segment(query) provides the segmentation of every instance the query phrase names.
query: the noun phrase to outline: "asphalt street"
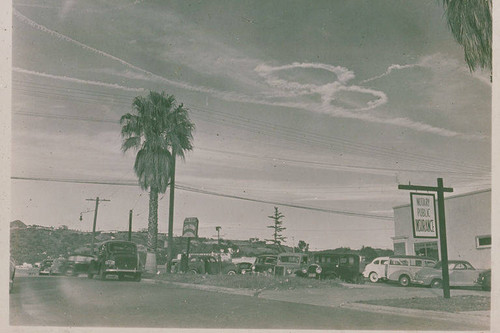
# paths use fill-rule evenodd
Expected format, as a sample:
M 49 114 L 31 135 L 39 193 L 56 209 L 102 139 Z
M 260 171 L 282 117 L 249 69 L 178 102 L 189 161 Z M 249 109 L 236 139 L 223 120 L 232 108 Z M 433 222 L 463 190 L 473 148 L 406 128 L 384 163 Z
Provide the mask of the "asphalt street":
M 336 308 L 262 299 L 256 297 L 225 294 L 166 285 L 141 282 L 88 279 L 84 277 L 27 276 L 16 278 L 15 286 L 10 298 L 10 325 L 34 326 L 111 327 L 217 328 L 237 328 L 328 329 L 347 330 L 351 329 L 406 330 L 475 330 L 480 329 L 472 324 L 456 323 L 438 320 L 427 320 L 396 315 L 365 312 L 340 308 Z

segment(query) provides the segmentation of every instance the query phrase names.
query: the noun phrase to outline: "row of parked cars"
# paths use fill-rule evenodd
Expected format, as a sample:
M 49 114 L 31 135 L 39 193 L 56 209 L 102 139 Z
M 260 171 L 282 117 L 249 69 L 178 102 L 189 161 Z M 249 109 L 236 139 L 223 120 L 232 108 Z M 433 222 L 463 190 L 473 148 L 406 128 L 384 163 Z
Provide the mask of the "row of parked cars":
M 195 274 L 225 274 L 229 275 L 240 274 L 259 274 L 281 276 L 297 276 L 320 279 L 339 278 L 346 281 L 357 283 L 363 282 L 362 271 L 362 266 L 359 255 L 353 254 L 345 254 L 319 253 L 311 256 L 303 253 L 283 253 L 276 255 L 262 255 L 256 258 L 254 263 L 244 262 L 236 263 L 221 261 L 217 257 L 209 255 L 191 255 L 189 258 L 184 255 L 179 259 L 173 259 L 172 272 L 181 272 Z
M 441 288 L 443 284 L 442 269 L 442 262 L 434 259 L 418 256 L 391 256 L 375 258 L 370 264 L 367 264 L 363 272 L 364 277 L 375 283 L 380 280 L 393 281 L 397 282 L 402 286 L 409 286 L 410 284 L 428 286 L 435 288 Z M 491 270 L 479 270 L 474 268 L 468 261 L 460 260 L 448 260 L 449 282 L 451 286 L 480 286 L 484 290 L 490 290 L 491 286 Z

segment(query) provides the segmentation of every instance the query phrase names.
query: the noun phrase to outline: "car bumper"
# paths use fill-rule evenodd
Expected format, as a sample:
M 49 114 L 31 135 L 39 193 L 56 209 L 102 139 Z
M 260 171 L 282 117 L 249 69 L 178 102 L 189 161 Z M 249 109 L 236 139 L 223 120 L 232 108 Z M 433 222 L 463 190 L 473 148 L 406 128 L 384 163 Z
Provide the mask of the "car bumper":
M 429 285 L 430 283 L 431 282 L 426 280 L 420 279 L 411 279 L 411 283 L 413 284 L 420 285 Z
M 104 272 L 109 273 L 140 273 L 141 271 L 142 270 L 134 269 L 122 269 L 112 268 L 108 268 L 104 270 L 106 271 Z

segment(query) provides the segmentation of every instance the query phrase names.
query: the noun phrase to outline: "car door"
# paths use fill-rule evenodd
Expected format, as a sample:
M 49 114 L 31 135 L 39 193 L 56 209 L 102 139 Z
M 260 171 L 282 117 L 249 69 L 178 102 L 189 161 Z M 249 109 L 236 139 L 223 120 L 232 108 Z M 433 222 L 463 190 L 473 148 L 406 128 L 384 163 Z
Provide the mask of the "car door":
M 450 285 L 453 286 L 465 286 L 472 285 L 473 283 L 473 279 L 471 275 L 472 271 L 467 269 L 466 265 L 463 263 L 456 263 L 452 265 L 451 266 L 449 275 L 450 279 Z

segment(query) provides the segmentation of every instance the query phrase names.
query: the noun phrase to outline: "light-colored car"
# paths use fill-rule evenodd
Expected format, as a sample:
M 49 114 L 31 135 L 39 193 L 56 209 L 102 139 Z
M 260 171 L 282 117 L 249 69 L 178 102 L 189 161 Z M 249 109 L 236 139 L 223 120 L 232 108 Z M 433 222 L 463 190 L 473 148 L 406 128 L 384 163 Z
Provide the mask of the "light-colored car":
M 415 273 L 423 268 L 428 267 L 434 267 L 436 263 L 435 259 L 418 256 L 390 256 L 389 260 L 386 264 L 386 270 L 385 275 L 387 280 L 390 281 L 398 282 L 401 286 L 406 287 L 410 285 L 411 281 L 414 277 Z
M 377 257 L 370 263 L 366 265 L 364 271 L 363 270 L 363 275 L 365 278 L 369 278 L 371 282 L 375 283 L 379 281 L 381 279 L 385 279 L 385 275 L 386 265 L 384 265 L 388 262 L 389 258 L 390 257 Z
M 363 272 L 363 276 L 370 279 L 371 282 L 376 282 L 380 280 L 385 280 L 398 282 L 402 286 L 409 286 L 416 272 L 425 267 L 432 267 L 436 264 L 436 260 L 430 258 L 418 256 L 394 255 L 392 256 L 375 258 L 371 263 L 366 266 Z
M 468 261 L 448 260 L 449 280 L 450 286 L 476 286 L 479 274 L 484 271 L 475 269 Z M 424 268 L 415 273 L 412 283 L 420 285 L 429 286 L 435 288 L 441 288 L 443 284 L 442 273 L 442 263 L 441 261 L 431 268 Z

